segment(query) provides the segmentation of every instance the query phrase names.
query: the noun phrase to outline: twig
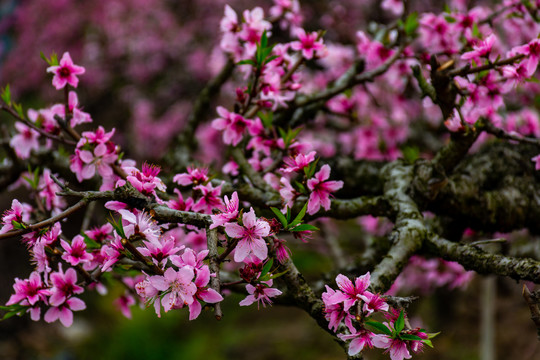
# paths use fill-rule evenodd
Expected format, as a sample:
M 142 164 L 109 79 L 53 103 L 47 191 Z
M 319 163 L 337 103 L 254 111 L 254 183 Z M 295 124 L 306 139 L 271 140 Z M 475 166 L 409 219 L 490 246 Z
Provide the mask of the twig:
M 209 266 L 210 270 L 215 276 L 210 278 L 210 287 L 214 290 L 219 294 L 221 293 L 220 287 L 220 270 L 218 248 L 218 236 L 216 228 L 212 229 L 208 227 L 206 229 L 207 240 L 207 244 L 209 252 Z M 214 303 L 214 315 L 217 320 L 221 320 L 223 315 L 221 307 L 220 302 Z
M 49 138 L 56 141 L 66 144 L 66 145 L 75 146 L 76 142 L 73 141 L 60 136 L 53 135 L 36 126 L 35 124 L 28 120 L 19 116 L 16 111 L 14 111 L 11 107 L 0 105 L 0 109 L 5 111 L 14 117 L 19 121 L 23 123 L 36 131 L 45 137 Z
M 83 198 L 74 205 L 53 217 L 37 223 L 29 225 L 26 228 L 8 232 L 0 235 L 0 240 L 17 236 L 21 235 L 37 230 L 50 226 L 59 221 L 67 217 L 86 206 L 89 200 L 87 198 Z
M 449 72 L 448 76 L 452 77 L 459 76 L 464 76 L 470 74 L 481 72 L 486 70 L 490 70 L 498 67 L 512 64 L 524 58 L 526 56 L 522 54 L 519 54 L 509 58 L 484 65 L 472 68 L 468 65 L 462 67 Z

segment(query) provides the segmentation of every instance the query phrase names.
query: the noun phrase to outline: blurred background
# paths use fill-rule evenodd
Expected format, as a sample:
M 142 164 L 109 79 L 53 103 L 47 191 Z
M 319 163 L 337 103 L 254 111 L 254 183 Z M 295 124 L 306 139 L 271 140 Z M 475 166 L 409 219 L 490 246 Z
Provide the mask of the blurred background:
M 86 128 L 100 125 L 117 129 L 115 138 L 129 158 L 159 162 L 176 134 L 181 132 L 194 100 L 207 81 L 217 74 L 227 59 L 219 48 L 219 24 L 225 4 L 229 4 L 238 12 L 258 6 L 269 9 L 273 1 L 223 0 L 54 0 L 0 0 L 0 85 L 10 84 L 14 99 L 29 108 L 38 109 L 62 101 L 61 95 L 52 87 L 46 71 L 47 65 L 38 55 L 69 51 L 75 63 L 87 68 L 78 88 L 79 100 L 85 111 L 92 115 L 94 123 Z M 67 329 L 56 323 L 33 322 L 27 317 L 9 319 L 0 323 L 0 359 L 209 359 L 344 359 L 343 350 L 300 309 L 277 306 L 256 310 L 255 305 L 246 308 L 237 306 L 243 296 L 234 294 L 224 300 L 224 320 L 216 322 L 211 311 L 205 311 L 197 321 L 189 322 L 186 311 L 172 311 L 158 319 L 152 309 L 145 310 L 134 307 L 131 320 L 125 319 L 113 304 L 122 291 L 111 286 L 105 296 L 89 291 L 84 299 L 89 309 L 75 314 L 74 326 Z M 539 359 L 540 349 L 536 331 L 521 295 L 521 285 L 507 279 L 490 279 L 470 275 L 460 286 L 449 286 L 455 278 L 440 285 L 421 289 L 395 290 L 400 295 L 422 295 L 409 312 L 413 323 L 440 334 L 434 341 L 435 348 L 414 357 L 421 359 L 480 359 L 480 341 L 483 319 L 495 330 L 495 351 L 499 359 Z M 377 1 L 340 1 L 318 0 L 301 3 L 306 30 L 326 29 L 325 41 L 355 44 L 355 30 L 366 28 L 371 20 L 388 22 Z M 28 256 L 23 246 L 13 239 L 0 242 L 0 305 L 10 298 L 14 277 L 25 278 L 31 271 Z M 322 256 L 318 250 L 331 251 L 323 238 L 316 237 L 308 244 L 291 244 L 298 267 L 308 280 L 316 280 L 333 266 L 333 260 Z M 374 237 L 358 222 L 339 223 L 336 241 L 353 254 Z M 198 157 L 208 164 L 219 160 L 220 136 L 206 125 L 199 126 L 197 134 L 200 144 Z M 7 209 L 11 199 L 24 194 L 11 192 L 0 195 L 1 209 Z M 410 270 L 408 281 L 428 282 L 433 280 L 420 278 L 430 272 Z M 230 103 L 234 88 L 231 84 L 223 89 L 220 104 Z M 445 271 L 443 263 L 432 263 L 430 275 L 437 277 Z M 366 352 L 366 359 L 383 359 L 389 357 L 378 350 Z M 494 312 L 483 316 L 482 311 L 488 303 L 494 307 Z M 432 7 L 428 2 L 421 2 L 426 11 Z M 333 279 L 326 280 L 335 288 Z M 208 119 L 216 115 L 210 111 Z

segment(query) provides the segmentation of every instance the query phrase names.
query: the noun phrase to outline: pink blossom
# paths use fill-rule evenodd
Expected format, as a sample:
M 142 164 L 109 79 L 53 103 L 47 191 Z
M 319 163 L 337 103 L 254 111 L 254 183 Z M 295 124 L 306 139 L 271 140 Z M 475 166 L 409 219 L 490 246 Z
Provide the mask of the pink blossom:
M 286 158 L 283 160 L 286 166 L 280 169 L 283 173 L 288 173 L 300 171 L 307 167 L 310 163 L 314 161 L 316 155 L 316 151 L 312 151 L 306 155 L 299 153 L 294 157 Z
M 92 261 L 92 254 L 86 252 L 86 245 L 84 239 L 81 235 L 76 235 L 73 239 L 71 244 L 70 244 L 64 240 L 61 240 L 61 245 L 65 252 L 62 256 L 62 259 L 74 266 Z
M 47 302 L 47 297 L 51 294 L 50 290 L 46 288 L 42 282 L 40 274 L 35 271 L 30 274 L 29 279 L 19 280 L 21 279 L 16 278 L 13 287 L 16 293 L 12 295 L 6 304 L 7 306 L 19 303 L 23 300 L 23 305 L 28 304 L 34 306 L 38 301 Z
M 137 235 L 149 241 L 157 241 L 161 233 L 161 229 L 155 220 L 153 220 L 151 216 L 145 212 L 134 209 L 133 211 L 123 210 L 118 211 L 122 217 L 122 221 L 124 233 L 128 239 L 133 235 Z
M 44 169 L 43 174 L 40 180 L 39 185 L 39 197 L 44 200 L 45 204 L 45 208 L 55 214 L 59 212 L 66 206 L 65 200 L 61 197 L 56 194 L 62 190 L 52 179 L 51 176 L 51 171 L 48 169 Z
M 341 291 L 342 292 L 336 292 L 332 297 L 328 299 L 327 303 L 330 305 L 337 304 L 343 302 L 344 304 L 344 310 L 347 311 L 359 300 L 363 300 L 362 297 L 370 284 L 370 272 L 366 273 L 366 274 L 356 278 L 354 284 L 350 279 L 340 273 L 336 278 L 336 282 Z
M 308 33 L 302 28 L 298 28 L 296 34 L 300 41 L 295 41 L 291 43 L 291 47 L 293 50 L 300 51 L 301 49 L 303 57 L 307 59 L 311 59 L 324 49 L 322 39 L 318 39 L 319 36 L 317 32 Z
M 388 311 L 389 307 L 384 298 L 383 298 L 377 294 L 374 294 L 368 291 L 364 291 L 364 292 L 360 297 L 364 302 L 363 310 L 366 316 L 370 316 L 374 312 L 383 312 Z
M 411 356 L 407 348 L 407 342 L 403 340 L 399 339 L 392 339 L 385 335 L 378 335 L 373 338 L 373 345 L 378 348 L 388 349 L 384 352 L 389 352 L 391 360 L 397 360 L 410 359 Z
M 258 308 L 262 304 L 264 308 L 267 304 L 271 305 L 272 303 L 270 298 L 281 295 L 282 293 L 279 289 L 271 288 L 272 284 L 272 279 L 264 283 L 257 284 L 254 286 L 250 284 L 246 284 L 246 289 L 249 295 L 243 300 L 238 304 L 241 306 L 248 306 L 256 302 L 258 303 Z
M 478 59 L 478 58 L 487 56 L 491 52 L 493 45 L 495 42 L 496 38 L 494 34 L 490 34 L 485 40 L 479 42 L 478 44 L 473 46 L 473 50 L 465 53 L 460 57 L 464 60 Z
M 52 81 L 53 86 L 58 90 L 62 89 L 68 84 L 76 88 L 78 85 L 79 80 L 76 75 L 81 75 L 85 73 L 85 68 L 74 64 L 69 54 L 69 52 L 65 52 L 60 60 L 59 65 L 55 66 L 51 66 L 47 68 L 47 72 L 55 74 Z
M 49 300 L 50 305 L 57 307 L 61 305 L 69 298 L 73 295 L 82 293 L 84 290 L 82 287 L 76 284 L 77 278 L 76 271 L 72 268 L 70 268 L 64 273 L 60 263 L 58 272 L 51 273 L 50 278 L 51 282 L 53 286 L 51 290 L 52 294 Z
M 241 115 L 228 111 L 225 107 L 218 106 L 217 111 L 220 116 L 212 121 L 212 127 L 217 130 L 223 130 L 223 140 L 225 144 L 230 144 L 234 146 L 238 145 L 242 139 L 245 132 L 247 129 L 251 135 L 257 135 L 260 131 L 260 127 L 252 120 L 246 119 Z
M 104 243 L 105 241 L 112 240 L 112 232 L 113 228 L 111 224 L 107 223 L 100 227 L 95 227 L 89 230 L 85 231 L 85 234 L 91 239 L 99 243 Z
M 327 181 L 330 176 L 330 166 L 326 164 L 321 167 L 320 171 L 315 174 L 313 178 L 309 179 L 307 183 L 308 188 L 311 192 L 309 199 L 307 210 L 308 214 L 312 215 L 318 212 L 321 206 L 328 211 L 331 205 L 330 198 L 330 193 L 338 190 L 343 187 L 343 181 Z
M 236 191 L 232 194 L 230 202 L 227 196 L 224 197 L 225 201 L 225 211 L 216 215 L 211 215 L 212 222 L 213 222 L 209 229 L 215 228 L 219 226 L 223 226 L 226 223 L 234 219 L 238 216 L 239 202 L 238 195 Z
M 73 315 L 72 311 L 78 311 L 86 309 L 86 305 L 82 300 L 78 298 L 73 297 L 66 299 L 63 303 L 58 306 L 53 306 L 46 312 L 44 316 L 44 320 L 49 323 L 53 322 L 59 319 L 62 324 L 66 327 L 70 327 L 73 322 Z
M 220 28 L 222 32 L 236 32 L 239 30 L 238 17 L 235 11 L 227 4 L 225 6 L 225 13 L 220 23 Z
M 261 220 L 257 220 L 253 208 L 251 208 L 250 212 L 243 214 L 243 227 L 235 223 L 225 223 L 225 230 L 228 236 L 240 239 L 235 250 L 234 260 L 237 262 L 242 262 L 252 253 L 261 260 L 266 259 L 268 252 L 266 244 L 263 238 L 269 235 L 270 229 L 268 222 Z
M 401 16 L 403 13 L 404 9 L 404 5 L 403 0 L 383 0 L 381 4 L 381 8 L 392 13 L 395 16 Z
M 196 201 L 192 207 L 192 210 L 196 212 L 202 212 L 210 214 L 215 209 L 222 211 L 224 206 L 223 202 L 220 197 L 222 185 L 216 186 L 218 187 L 213 187 L 211 183 L 206 184 L 208 185 L 200 185 L 193 188 L 195 190 L 199 190 L 201 197 Z
M 356 331 L 352 324 L 354 317 L 350 312 L 345 310 L 342 302 L 334 303 L 331 298 L 342 296 L 343 294 L 341 291 L 332 289 L 327 285 L 325 285 L 327 291 L 322 294 L 322 300 L 324 304 L 325 318 L 329 323 L 328 328 L 336 332 L 338 328 L 343 320 L 351 333 L 353 333 Z
M 177 247 L 175 245 L 175 239 L 171 236 L 163 236 L 155 240 L 147 241 L 143 241 L 145 247 L 138 247 L 137 249 L 142 255 L 147 256 L 152 258 L 153 263 L 164 268 L 170 256 L 176 254 L 180 251 L 186 247 L 182 245 Z
M 17 199 L 13 199 L 11 209 L 5 211 L 2 217 L 2 222 L 3 226 L 0 230 L 0 235 L 14 229 L 13 222 L 22 223 L 27 223 L 30 219 L 30 214 L 33 208 L 28 204 L 24 203 L 20 203 Z
M 194 300 L 193 296 L 197 293 L 197 286 L 193 283 L 194 273 L 193 268 L 185 266 L 177 271 L 169 267 L 165 272 L 163 276 L 158 275 L 150 277 L 150 283 L 158 290 L 166 292 L 162 298 L 161 303 L 166 313 L 174 306 L 190 305 Z
M 126 180 L 130 182 L 133 186 L 136 189 L 140 192 L 145 195 L 153 195 L 157 198 L 155 190 L 156 188 L 161 191 L 166 191 L 166 187 L 162 180 L 157 176 L 160 171 L 160 167 L 155 165 L 150 165 L 145 162 L 142 166 L 142 172 L 135 168 L 132 169 Z
M 209 180 L 208 175 L 208 168 L 194 168 L 188 166 L 187 169 L 188 173 L 184 173 L 178 174 L 174 176 L 173 181 L 179 185 L 186 186 L 193 184 L 194 185 L 200 185 L 205 183 Z
M 22 159 L 26 159 L 30 157 L 31 150 L 37 151 L 39 148 L 39 133 L 35 130 L 20 122 L 15 122 L 15 127 L 19 133 L 19 134 L 13 136 L 9 143 L 14 150 L 17 156 Z
M 513 49 L 512 50 L 513 53 L 526 55 L 528 57 L 524 61 L 527 65 L 527 73 L 528 77 L 532 76 L 536 70 L 540 59 L 540 39 L 535 39 L 525 45 L 523 45 Z
M 223 297 L 216 291 L 214 289 L 208 288 L 208 284 L 210 280 L 210 272 L 208 266 L 204 266 L 198 270 L 197 268 L 197 273 L 195 281 L 195 285 L 197 286 L 197 291 L 194 297 L 196 300 L 189 304 L 189 310 L 190 314 L 189 319 L 192 320 L 196 319 L 199 315 L 201 311 L 202 307 L 198 300 L 206 301 L 204 302 L 209 303 L 216 303 L 222 301 Z
M 534 162 L 535 162 L 535 168 L 536 170 L 540 170 L 540 155 L 538 155 L 534 157 L 530 160 Z
M 346 335 L 344 334 L 340 334 L 336 335 L 343 341 L 352 340 L 350 344 L 349 343 L 348 356 L 353 356 L 359 354 L 366 346 L 372 349 L 373 345 L 372 339 L 374 334 L 364 329 L 362 329 Z
M 130 293 L 126 291 L 126 292 L 115 300 L 113 301 L 113 305 L 118 308 L 121 312 L 126 318 L 130 319 L 132 318 L 131 311 L 130 307 L 134 305 L 135 305 L 136 301 Z

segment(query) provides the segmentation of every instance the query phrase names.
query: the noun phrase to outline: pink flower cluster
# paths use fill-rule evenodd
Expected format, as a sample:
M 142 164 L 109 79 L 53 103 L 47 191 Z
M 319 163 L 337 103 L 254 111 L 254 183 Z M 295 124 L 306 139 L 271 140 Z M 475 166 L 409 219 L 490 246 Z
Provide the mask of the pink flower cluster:
M 322 295 L 322 299 L 325 306 L 325 316 L 329 323 L 329 328 L 336 332 L 342 330 L 340 326 L 343 322 L 350 333 L 346 334 L 338 334 L 339 338 L 345 341 L 350 340 L 348 354 L 353 357 L 358 354 L 365 348 L 377 347 L 386 350 L 392 360 L 401 360 L 411 358 L 410 352 L 419 353 L 423 348 L 424 342 L 428 341 L 428 335 L 424 330 L 405 328 L 404 311 L 390 309 L 384 298 L 367 290 L 370 284 L 370 272 L 356 278 L 354 283 L 348 278 L 341 274 L 336 277 L 336 282 L 340 290 L 334 290 L 326 285 L 326 291 Z M 387 322 L 381 323 L 370 317 L 379 312 L 386 318 Z M 381 334 L 373 332 L 371 328 L 384 332 Z
M 73 311 L 85 310 L 86 306 L 82 300 L 74 296 L 82 293 L 84 289 L 76 284 L 77 280 L 77 276 L 75 270 L 71 268 L 64 273 L 61 266 L 58 271 L 50 273 L 46 278 L 42 280 L 42 275 L 35 271 L 31 273 L 28 279 L 21 280 L 16 277 L 14 287 L 15 293 L 11 296 L 6 305 L 12 305 L 17 304 L 26 307 L 31 316 L 32 320 L 37 321 L 40 319 L 41 311 L 44 306 L 48 308 L 44 316 L 44 320 L 49 323 L 58 320 L 66 327 L 72 326 L 73 320 Z

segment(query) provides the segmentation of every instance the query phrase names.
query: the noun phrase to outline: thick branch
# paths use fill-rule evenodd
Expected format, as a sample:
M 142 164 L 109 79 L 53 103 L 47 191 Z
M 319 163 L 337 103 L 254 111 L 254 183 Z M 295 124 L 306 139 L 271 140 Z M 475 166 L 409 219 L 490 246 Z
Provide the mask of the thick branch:
M 449 261 L 454 261 L 460 263 L 466 270 L 473 270 L 481 274 L 492 274 L 500 276 L 507 276 L 517 280 L 528 280 L 536 283 L 540 283 L 540 262 L 532 259 L 524 258 L 515 258 L 486 252 L 476 247 L 452 242 L 433 235 L 425 240 L 423 250 L 432 255 L 437 256 Z

